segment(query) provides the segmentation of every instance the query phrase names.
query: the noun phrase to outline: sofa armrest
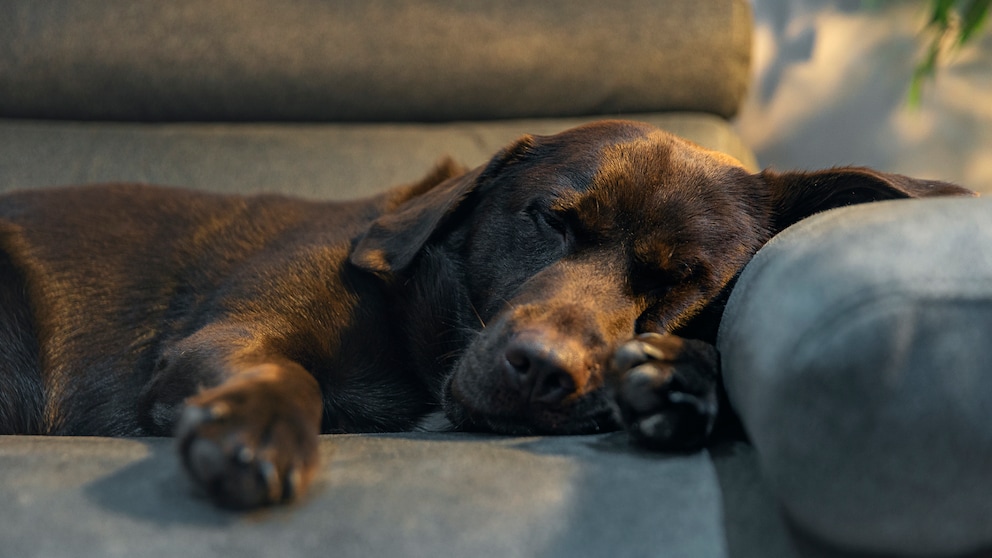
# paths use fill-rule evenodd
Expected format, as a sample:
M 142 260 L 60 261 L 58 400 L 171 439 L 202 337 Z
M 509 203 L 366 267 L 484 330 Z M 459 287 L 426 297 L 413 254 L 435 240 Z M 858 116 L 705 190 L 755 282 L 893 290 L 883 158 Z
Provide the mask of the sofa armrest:
M 760 251 L 743 273 L 728 304 L 719 336 L 727 391 L 756 448 L 763 471 L 785 510 L 802 528 L 839 546 L 902 555 L 947 555 L 992 545 L 992 419 L 992 199 L 903 200 L 851 207 L 822 214 L 786 230 Z

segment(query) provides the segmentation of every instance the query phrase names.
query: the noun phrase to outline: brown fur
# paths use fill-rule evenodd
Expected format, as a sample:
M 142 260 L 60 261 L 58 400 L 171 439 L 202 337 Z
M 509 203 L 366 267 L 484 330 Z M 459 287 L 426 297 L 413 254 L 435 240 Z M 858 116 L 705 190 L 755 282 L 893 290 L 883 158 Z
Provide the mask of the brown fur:
M 664 448 L 696 447 L 706 440 L 717 412 L 717 355 L 710 344 L 724 298 L 740 269 L 773 234 L 797 220 L 830 207 L 891 198 L 971 194 L 956 186 L 853 168 L 806 173 L 750 173 L 733 160 L 640 123 L 604 121 L 546 137 L 523 137 L 482 167 L 467 171 L 447 161 L 422 181 L 366 200 L 344 203 L 313 202 L 278 196 L 226 196 L 153 186 L 107 185 L 19 192 L 0 197 L 0 434 L 178 435 L 182 460 L 192 477 L 223 505 L 246 507 L 288 500 L 304 491 L 315 470 L 317 433 L 407 430 L 440 408 L 456 427 L 514 433 L 582 433 L 627 426 L 637 439 Z

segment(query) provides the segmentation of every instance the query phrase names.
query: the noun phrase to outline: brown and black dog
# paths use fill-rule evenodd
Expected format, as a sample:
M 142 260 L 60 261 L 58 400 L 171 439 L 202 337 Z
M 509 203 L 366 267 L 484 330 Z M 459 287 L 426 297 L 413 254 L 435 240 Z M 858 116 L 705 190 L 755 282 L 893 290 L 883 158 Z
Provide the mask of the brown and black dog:
M 728 287 L 753 254 L 779 230 L 813 213 L 841 205 L 916 196 L 971 195 L 964 188 L 851 167 L 810 173 L 750 173 L 734 160 L 643 124 L 611 120 L 544 137 L 524 136 L 474 171 L 443 163 L 424 180 L 360 202 L 322 203 L 270 195 L 239 197 L 139 185 L 107 185 L 19 192 L 0 197 L 0 433 L 131 436 L 177 434 L 182 460 L 191 477 L 224 506 L 247 507 L 288 500 L 304 492 L 315 470 L 318 433 L 410 430 L 437 409 L 457 428 L 512 433 L 589 433 L 626 427 L 643 443 L 665 448 L 686 449 L 704 444 L 719 410 L 717 357 L 711 343 Z

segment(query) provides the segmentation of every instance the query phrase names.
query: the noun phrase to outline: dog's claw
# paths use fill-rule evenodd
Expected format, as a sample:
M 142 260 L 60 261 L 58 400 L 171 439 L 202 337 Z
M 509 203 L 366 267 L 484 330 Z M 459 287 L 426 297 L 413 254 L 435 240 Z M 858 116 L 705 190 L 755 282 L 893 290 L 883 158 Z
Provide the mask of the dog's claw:
M 663 336 L 656 333 L 644 333 L 620 346 L 612 355 L 610 365 L 613 370 L 622 372 L 632 369 L 638 365 L 654 360 L 666 360 L 666 354 L 663 349 L 652 343 L 657 343 Z
M 283 500 L 286 501 L 293 500 L 297 495 L 300 489 L 302 482 L 302 477 L 299 471 L 300 469 L 293 467 L 286 476 L 283 495 Z
M 657 409 L 660 403 L 655 391 L 664 386 L 671 374 L 665 375 L 660 368 L 653 364 L 647 363 L 642 363 L 627 372 L 621 385 L 620 395 L 632 411 L 643 413 L 649 413 L 653 410 Z
M 611 358 L 610 366 L 612 370 L 619 371 L 629 370 L 641 363 L 645 362 L 645 356 L 638 345 L 634 342 L 628 342 L 617 349 L 613 354 Z
M 665 360 L 674 357 L 669 355 L 660 347 L 664 340 L 664 336 L 656 333 L 645 333 L 638 336 L 636 340 L 639 344 L 639 349 L 641 353 L 649 359 L 656 360 Z
M 231 414 L 231 407 L 226 402 L 220 401 L 210 406 L 206 411 L 210 420 L 221 420 L 227 417 Z
M 244 465 L 250 464 L 254 459 L 254 452 L 248 446 L 242 445 L 234 452 L 235 457 L 236 461 Z
M 257 469 L 263 481 L 263 485 L 266 489 L 267 495 L 267 502 L 272 503 L 277 503 L 282 501 L 283 492 L 282 483 L 275 465 L 271 461 L 263 460 L 257 464 Z

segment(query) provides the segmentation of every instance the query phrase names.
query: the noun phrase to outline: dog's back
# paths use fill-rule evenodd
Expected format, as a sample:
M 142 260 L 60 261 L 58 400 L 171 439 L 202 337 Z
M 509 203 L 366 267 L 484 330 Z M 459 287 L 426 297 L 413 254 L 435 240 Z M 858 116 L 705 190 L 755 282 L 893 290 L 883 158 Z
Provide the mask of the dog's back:
M 298 228 L 328 245 L 346 246 L 351 235 L 375 215 L 376 203 L 322 204 L 275 196 L 226 196 L 139 185 L 102 185 L 19 192 L 0 197 L 0 433 L 91 434 L 122 435 L 146 433 L 139 425 L 134 402 L 152 372 L 159 349 L 166 340 L 185 335 L 209 318 L 210 299 L 241 266 L 254 265 L 301 242 Z

